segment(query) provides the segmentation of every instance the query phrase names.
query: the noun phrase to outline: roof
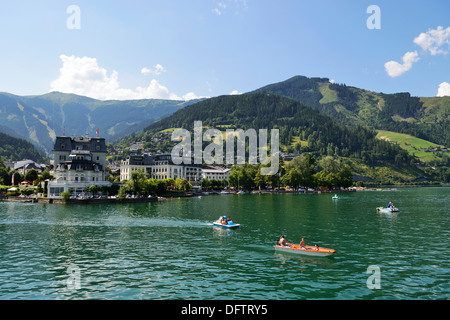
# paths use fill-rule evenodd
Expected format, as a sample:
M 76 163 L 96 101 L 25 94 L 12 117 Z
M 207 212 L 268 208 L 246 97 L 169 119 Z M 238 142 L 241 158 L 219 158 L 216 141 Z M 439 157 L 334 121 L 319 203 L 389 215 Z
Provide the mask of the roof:
M 72 138 L 64 136 L 57 136 L 55 142 L 54 146 L 53 151 L 65 151 L 65 152 L 78 149 L 87 150 L 94 152 L 107 152 L 107 148 L 106 146 L 105 139 L 100 137 L 93 137 L 81 136 Z
M 207 167 L 202 169 L 204 173 L 227 173 L 231 171 L 231 169 L 227 168 L 211 167 Z
M 30 169 L 34 168 L 37 169 L 42 169 L 43 167 L 43 166 L 31 160 L 21 160 L 23 161 L 18 161 L 14 163 L 14 170 L 21 169 L 21 168 Z

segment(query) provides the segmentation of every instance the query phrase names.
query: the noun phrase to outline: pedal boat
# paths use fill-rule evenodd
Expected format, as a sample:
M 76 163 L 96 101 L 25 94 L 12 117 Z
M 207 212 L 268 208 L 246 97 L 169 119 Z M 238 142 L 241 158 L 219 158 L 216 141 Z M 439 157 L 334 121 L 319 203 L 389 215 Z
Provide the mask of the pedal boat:
M 230 229 L 232 229 L 236 228 L 240 226 L 240 224 L 237 224 L 231 221 L 229 221 L 225 224 L 220 223 L 220 220 L 217 220 L 213 222 L 213 225 L 219 227 Z
M 329 256 L 337 252 L 337 250 L 319 247 L 319 250 L 316 250 L 314 246 L 306 246 L 302 249 L 299 245 L 285 246 L 275 245 L 274 247 L 276 251 L 283 252 L 312 256 Z
M 378 206 L 377 211 L 387 213 L 395 212 L 399 212 L 399 209 L 397 208 L 387 208 L 379 207 Z

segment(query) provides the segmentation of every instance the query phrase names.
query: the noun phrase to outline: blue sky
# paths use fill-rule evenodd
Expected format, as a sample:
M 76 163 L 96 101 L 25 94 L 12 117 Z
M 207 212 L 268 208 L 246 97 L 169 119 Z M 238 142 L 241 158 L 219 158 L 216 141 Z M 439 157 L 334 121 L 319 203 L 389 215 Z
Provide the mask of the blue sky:
M 416 96 L 431 96 L 450 95 L 450 0 L 417 1 L 411 0 L 386 1 L 382 0 L 311 1 L 295 0 L 274 1 L 254 0 L 82 1 L 56 1 L 1 1 L 0 20 L 0 91 L 23 95 L 43 94 L 53 90 L 76 93 L 102 99 L 127 99 L 150 98 L 187 99 L 245 92 L 298 75 L 329 78 L 336 82 L 379 92 L 391 93 L 407 91 Z M 370 5 L 378 5 L 381 29 L 369 29 L 366 22 L 375 12 L 366 13 Z M 79 12 L 70 10 L 74 4 Z

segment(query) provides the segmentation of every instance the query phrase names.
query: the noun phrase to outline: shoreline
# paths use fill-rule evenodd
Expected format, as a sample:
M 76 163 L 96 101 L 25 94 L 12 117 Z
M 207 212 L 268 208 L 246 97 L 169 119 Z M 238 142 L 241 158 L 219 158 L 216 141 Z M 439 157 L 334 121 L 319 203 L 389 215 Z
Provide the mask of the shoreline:
M 44 198 L 11 196 L 7 197 L 0 197 L 0 202 L 40 203 L 49 204 L 117 204 L 146 203 L 163 201 L 175 198 L 197 197 L 215 195 L 221 195 L 219 191 L 202 191 L 202 192 L 182 194 L 177 194 L 160 196 L 148 198 L 127 198 L 123 199 L 111 198 L 104 198 L 98 199 L 94 198 L 84 199 L 70 199 L 66 200 L 55 198 Z M 328 194 L 349 193 L 367 191 L 397 191 L 396 188 L 439 187 L 450 187 L 450 185 L 430 185 L 416 186 L 408 185 L 394 186 L 390 186 L 370 187 L 366 187 L 358 189 L 334 190 L 320 190 L 308 191 L 286 190 L 259 190 L 245 191 L 249 194 Z M 226 195 L 238 195 L 236 191 L 233 191 Z
M 145 198 L 139 198 L 117 199 L 113 199 L 109 198 L 103 199 L 70 199 L 66 200 L 53 198 L 31 198 L 13 197 L 9 197 L 4 199 L 0 199 L 0 201 L 10 202 L 31 203 L 57 204 L 117 204 L 140 203 L 144 203 L 161 201 L 159 197 Z

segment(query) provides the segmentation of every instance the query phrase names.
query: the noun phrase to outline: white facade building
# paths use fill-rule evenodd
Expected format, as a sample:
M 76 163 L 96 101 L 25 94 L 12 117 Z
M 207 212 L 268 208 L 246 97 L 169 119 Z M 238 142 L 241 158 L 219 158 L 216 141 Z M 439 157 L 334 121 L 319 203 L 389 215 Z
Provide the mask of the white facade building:
M 231 169 L 227 168 L 217 167 L 208 166 L 204 166 L 202 170 L 202 175 L 203 179 L 207 179 L 210 180 L 214 179 L 219 181 L 228 180 L 228 178 L 231 173 Z
M 105 179 L 106 175 L 106 155 L 107 153 L 105 139 L 97 137 L 90 138 L 81 136 L 74 138 L 63 136 L 56 138 L 53 153 L 54 153 L 53 168 L 51 174 L 56 178 L 48 183 L 48 198 L 60 197 L 61 192 L 68 191 L 77 194 L 81 194 L 86 192 L 86 188 L 92 185 L 103 186 L 109 186 L 112 184 Z
M 131 179 L 131 172 L 138 170 L 144 170 L 150 178 L 161 180 L 172 178 L 173 179 L 185 179 L 190 182 L 194 189 L 201 189 L 202 173 L 202 169 L 201 165 L 191 164 L 174 164 L 170 154 L 163 154 L 151 156 L 146 154 L 142 155 L 131 155 L 121 162 L 120 171 L 120 181 L 122 182 Z

